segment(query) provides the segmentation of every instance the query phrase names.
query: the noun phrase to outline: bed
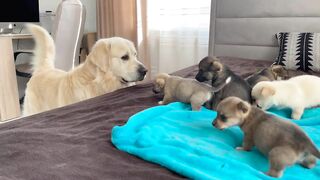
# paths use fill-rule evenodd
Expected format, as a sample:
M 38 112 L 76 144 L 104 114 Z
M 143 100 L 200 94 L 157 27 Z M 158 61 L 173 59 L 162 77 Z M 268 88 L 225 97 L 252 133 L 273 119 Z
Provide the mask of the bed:
M 0 125 L 0 179 L 42 179 L 44 176 L 47 179 L 125 179 L 129 177 L 132 179 L 181 179 L 182 177 L 158 165 L 146 162 L 136 157 L 117 150 L 112 144 L 110 140 L 110 135 L 112 127 L 125 124 L 128 118 L 134 114 L 149 107 L 156 106 L 159 97 L 153 94 L 152 89 L 152 81 L 141 84 L 88 100 L 68 106 L 17 120 Z M 259 69 L 270 65 L 272 61 L 257 61 L 245 59 L 221 57 L 222 61 L 238 74 L 246 76 Z M 184 77 L 194 77 L 197 71 L 197 66 L 193 66 L 174 73 Z
M 0 125 L 0 179 L 43 179 L 44 176 L 47 179 L 129 179 L 174 179 L 182 179 L 183 177 L 158 165 L 150 163 L 116 149 L 112 144 L 110 139 L 112 127 L 125 124 L 129 117 L 138 112 L 156 105 L 160 98 L 152 93 L 152 81 L 141 84 L 123 89 L 91 99 L 68 106 L 16 120 Z M 271 61 L 260 61 L 248 59 L 225 57 L 221 57 L 222 62 L 229 66 L 234 72 L 245 77 L 259 69 L 271 65 Z M 193 66 L 174 73 L 175 74 L 184 77 L 194 77 L 197 72 L 197 66 Z

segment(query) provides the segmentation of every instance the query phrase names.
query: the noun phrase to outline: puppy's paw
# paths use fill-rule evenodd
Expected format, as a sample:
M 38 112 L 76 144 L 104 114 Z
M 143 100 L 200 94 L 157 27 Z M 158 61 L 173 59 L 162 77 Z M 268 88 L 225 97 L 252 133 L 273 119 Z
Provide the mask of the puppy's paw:
M 273 177 L 278 178 L 282 177 L 282 173 L 283 175 L 282 171 L 270 170 L 269 171 L 264 173 L 267 175 Z
M 304 167 L 309 169 L 313 168 L 316 164 L 317 159 L 312 155 L 310 153 L 300 164 Z
M 200 111 L 201 110 L 201 106 L 192 105 L 192 111 Z
M 159 101 L 158 103 L 159 105 L 163 105 L 165 103 L 163 101 Z
M 298 108 L 294 108 L 292 111 L 291 118 L 296 120 L 300 120 L 303 114 L 304 110 L 304 108 L 300 108 L 302 107 Z
M 302 115 L 303 114 L 293 112 L 291 115 L 291 118 L 295 120 L 300 120 Z
M 236 150 L 243 151 L 244 149 L 241 145 L 240 147 L 236 147 Z

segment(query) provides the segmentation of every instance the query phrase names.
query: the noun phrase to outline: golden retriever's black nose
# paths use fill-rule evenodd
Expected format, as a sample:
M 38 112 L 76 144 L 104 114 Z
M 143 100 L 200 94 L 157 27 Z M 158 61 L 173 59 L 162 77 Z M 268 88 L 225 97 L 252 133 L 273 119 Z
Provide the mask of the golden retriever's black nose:
M 145 76 L 148 70 L 144 67 L 141 65 L 140 67 L 139 65 L 138 71 L 141 76 Z

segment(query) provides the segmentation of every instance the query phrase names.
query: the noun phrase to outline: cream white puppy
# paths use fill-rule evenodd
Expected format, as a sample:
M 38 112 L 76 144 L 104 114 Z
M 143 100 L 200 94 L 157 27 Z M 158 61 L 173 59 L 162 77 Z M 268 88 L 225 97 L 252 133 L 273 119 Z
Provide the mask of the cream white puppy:
M 55 46 L 53 40 L 46 30 L 39 26 L 29 24 L 28 28 L 34 37 L 36 44 L 33 61 L 33 74 L 27 85 L 24 104 L 24 115 L 28 115 L 44 111 L 63 106 L 100 95 L 106 93 L 128 86 L 137 81 L 143 80 L 147 71 L 143 64 L 138 61 L 136 49 L 131 41 L 118 37 L 98 40 L 92 49 L 91 53 L 87 57 L 85 62 L 77 67 L 67 72 L 54 68 L 55 52 Z
M 258 106 L 265 110 L 273 106 L 278 107 L 284 107 L 291 108 L 292 110 L 291 118 L 296 120 L 300 119 L 303 113 L 305 108 L 320 105 L 320 78 L 316 76 L 308 75 L 304 75 L 300 76 L 294 77 L 288 80 L 276 81 L 269 82 L 265 81 L 257 83 L 252 90 L 252 97 L 255 101 Z

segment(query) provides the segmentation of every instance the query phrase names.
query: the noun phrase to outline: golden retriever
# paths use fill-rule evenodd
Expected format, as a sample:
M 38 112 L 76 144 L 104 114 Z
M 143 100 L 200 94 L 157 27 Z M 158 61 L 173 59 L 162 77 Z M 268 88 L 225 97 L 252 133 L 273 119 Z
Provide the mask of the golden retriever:
M 29 115 L 74 103 L 83 100 L 107 93 L 134 84 L 134 82 L 143 80 L 146 74 L 147 70 L 137 59 L 137 52 L 132 42 L 122 38 L 116 37 L 98 40 L 92 49 L 91 53 L 87 57 L 85 62 L 77 67 L 67 72 L 54 68 L 55 50 L 54 41 L 45 29 L 37 25 L 29 24 L 28 29 L 34 37 L 36 44 L 33 61 L 33 74 L 27 85 L 24 104 L 23 115 Z

